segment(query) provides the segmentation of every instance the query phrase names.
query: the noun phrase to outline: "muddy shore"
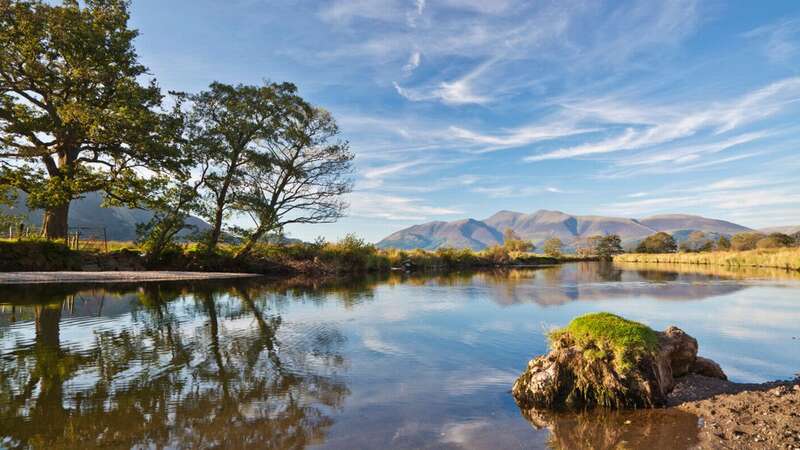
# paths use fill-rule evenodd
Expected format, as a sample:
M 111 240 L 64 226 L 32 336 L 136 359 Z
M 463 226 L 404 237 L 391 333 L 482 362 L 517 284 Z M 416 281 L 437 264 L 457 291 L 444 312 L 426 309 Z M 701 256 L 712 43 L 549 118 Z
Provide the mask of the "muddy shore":
M 695 375 L 690 375 L 680 380 L 670 395 L 670 406 L 695 415 L 699 417 L 699 448 L 708 449 L 783 449 L 800 450 L 800 378 L 790 381 L 782 381 L 759 384 L 742 384 Z

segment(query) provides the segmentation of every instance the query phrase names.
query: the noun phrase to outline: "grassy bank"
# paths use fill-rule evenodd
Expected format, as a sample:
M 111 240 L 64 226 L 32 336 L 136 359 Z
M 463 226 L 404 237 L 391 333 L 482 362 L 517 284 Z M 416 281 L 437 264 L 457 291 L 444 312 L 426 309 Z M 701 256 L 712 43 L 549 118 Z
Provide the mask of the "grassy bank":
M 348 238 L 336 243 L 302 243 L 286 245 L 258 244 L 249 256 L 238 260 L 234 256 L 238 248 L 233 245 L 221 245 L 211 254 L 196 244 L 176 245 L 155 260 L 133 244 L 115 243 L 109 252 L 88 250 L 80 251 L 71 250 L 64 244 L 46 241 L 0 241 L 0 271 L 107 270 L 139 270 L 146 269 L 230 272 L 248 272 L 268 274 L 309 274 L 314 273 L 335 274 L 387 272 L 394 269 L 417 270 L 442 270 L 545 265 L 586 259 L 568 255 L 557 257 L 510 251 L 499 246 L 482 251 L 463 249 L 440 249 L 435 251 L 413 250 L 383 250 L 356 238 Z
M 623 263 L 659 263 L 709 265 L 733 267 L 755 267 L 776 268 L 792 270 L 800 270 L 800 248 L 782 248 L 780 249 L 765 249 L 745 251 L 712 252 L 696 253 L 639 254 L 637 253 L 616 255 L 613 261 Z

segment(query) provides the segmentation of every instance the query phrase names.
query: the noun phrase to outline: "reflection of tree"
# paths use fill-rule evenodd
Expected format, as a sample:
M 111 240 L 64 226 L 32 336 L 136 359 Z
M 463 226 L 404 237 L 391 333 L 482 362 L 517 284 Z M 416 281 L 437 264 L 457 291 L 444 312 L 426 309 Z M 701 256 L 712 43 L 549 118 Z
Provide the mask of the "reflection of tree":
M 134 323 L 122 329 L 94 330 L 94 341 L 87 349 L 69 351 L 60 341 L 61 303 L 15 307 L 35 310 L 36 335 L 34 344 L 16 350 L 13 357 L 0 358 L 0 430 L 11 438 L 11 448 L 27 446 L 61 448 L 94 447 L 128 448 L 132 446 L 198 448 L 300 448 L 322 441 L 333 422 L 328 411 L 339 408 L 350 391 L 335 373 L 345 362 L 339 351 L 344 338 L 334 329 L 279 344 L 280 317 L 270 311 L 275 298 L 259 286 L 229 287 L 213 285 L 187 287 L 151 284 L 136 291 L 139 301 L 129 316 Z
M 695 448 L 698 443 L 697 434 L 697 417 L 691 414 L 675 410 L 645 410 L 615 411 L 604 409 L 596 409 L 587 411 L 573 412 L 558 412 L 538 410 L 521 410 L 522 415 L 537 429 L 547 428 L 550 432 L 548 447 L 555 449 L 582 449 L 605 450 L 630 448 L 635 449 L 684 449 Z

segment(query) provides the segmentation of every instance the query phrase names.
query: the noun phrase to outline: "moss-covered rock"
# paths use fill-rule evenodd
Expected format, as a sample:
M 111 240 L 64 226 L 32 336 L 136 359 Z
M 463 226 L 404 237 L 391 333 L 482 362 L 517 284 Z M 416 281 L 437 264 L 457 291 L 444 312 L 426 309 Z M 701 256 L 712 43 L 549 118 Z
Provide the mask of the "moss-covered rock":
M 577 317 L 565 328 L 553 331 L 550 335 L 551 353 L 532 359 L 526 370 L 515 382 L 512 392 L 518 404 L 523 408 L 542 407 L 567 407 L 602 406 L 618 408 L 629 407 L 654 407 L 666 404 L 667 396 L 674 386 L 674 378 L 682 376 L 702 366 L 706 372 L 710 372 L 704 359 L 697 365 L 697 341 L 676 327 L 671 327 L 663 332 L 657 332 L 644 325 L 607 313 L 595 313 Z M 724 377 L 720 369 L 718 375 Z

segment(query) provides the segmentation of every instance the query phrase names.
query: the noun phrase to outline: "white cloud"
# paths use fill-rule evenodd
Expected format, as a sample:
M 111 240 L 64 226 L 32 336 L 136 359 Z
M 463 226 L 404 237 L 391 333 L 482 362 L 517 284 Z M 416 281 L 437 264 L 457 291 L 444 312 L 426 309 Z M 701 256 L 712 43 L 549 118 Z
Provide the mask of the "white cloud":
M 669 114 L 656 124 L 627 128 L 622 134 L 602 140 L 564 148 L 526 157 L 525 160 L 530 162 L 557 159 L 563 159 L 604 154 L 622 151 L 643 149 L 693 136 L 702 131 L 712 131 L 717 134 L 723 133 L 746 124 L 752 123 L 778 113 L 788 105 L 800 100 L 800 76 L 779 81 L 746 94 L 738 100 L 725 104 L 715 104 L 698 106 L 692 111 L 680 114 L 677 110 Z
M 737 216 L 743 211 L 751 211 L 753 217 L 763 223 L 754 226 L 768 225 L 765 221 L 774 222 L 768 219 L 773 214 L 766 214 L 781 207 L 789 208 L 800 203 L 800 195 L 794 187 L 797 183 L 796 176 L 775 174 L 770 177 L 731 177 L 712 182 L 680 189 L 661 189 L 662 194 L 639 200 L 615 202 L 602 207 L 597 210 L 603 214 L 621 215 L 633 217 L 666 212 L 685 212 L 692 209 L 704 211 L 705 215 Z M 800 220 L 800 211 L 794 210 L 791 215 Z
M 325 21 L 331 23 L 348 24 L 356 19 L 369 19 L 387 21 L 397 21 L 402 11 L 399 3 L 395 0 L 336 0 L 326 5 L 326 7 L 320 11 L 320 18 Z
M 493 135 L 477 133 L 457 126 L 450 127 L 453 137 L 481 146 L 477 152 L 482 153 L 503 149 L 520 147 L 538 142 L 597 131 L 597 128 L 581 127 L 564 122 L 558 123 L 550 123 L 538 124 L 507 130 L 501 134 Z
M 403 66 L 403 71 L 407 76 L 411 74 L 421 63 L 421 53 L 418 51 L 414 51 L 410 56 L 408 61 L 404 67 Z M 397 89 L 397 84 L 395 88 Z
M 351 216 L 398 221 L 424 221 L 436 216 L 445 216 L 463 214 L 460 210 L 453 208 L 436 207 L 425 204 L 422 199 L 360 191 L 350 194 L 349 199 L 350 207 L 347 213 Z
M 800 50 L 800 19 L 784 19 L 777 23 L 759 27 L 744 34 L 745 37 L 750 39 L 755 42 L 761 47 L 768 58 L 774 62 L 787 62 L 793 60 Z

